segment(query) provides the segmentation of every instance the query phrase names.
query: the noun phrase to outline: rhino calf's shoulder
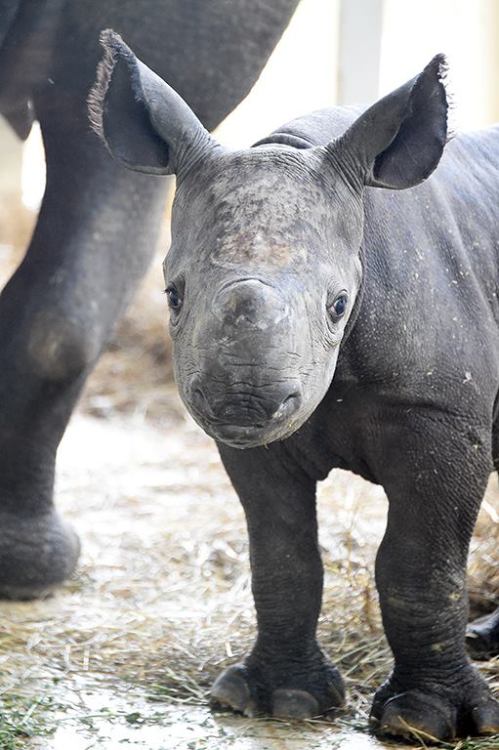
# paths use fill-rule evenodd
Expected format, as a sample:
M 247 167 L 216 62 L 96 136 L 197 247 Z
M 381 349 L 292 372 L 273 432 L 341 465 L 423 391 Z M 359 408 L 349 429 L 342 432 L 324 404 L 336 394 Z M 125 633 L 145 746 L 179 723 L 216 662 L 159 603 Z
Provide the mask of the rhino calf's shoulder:
M 496 422 L 499 375 L 499 308 L 497 296 L 499 269 L 499 129 L 448 138 L 443 58 L 437 55 L 419 75 L 363 112 L 337 107 L 295 120 L 248 150 L 228 151 L 214 141 L 174 90 L 141 63 L 115 34 L 104 35 L 106 54 L 92 98 L 93 121 L 112 154 L 131 168 L 151 174 L 177 174 L 171 249 L 165 264 L 177 383 L 188 410 L 214 439 L 247 515 L 258 635 L 250 655 L 218 677 L 211 694 L 216 701 L 248 714 L 266 712 L 279 716 L 308 717 L 342 704 L 345 693 L 340 675 L 316 642 L 316 624 L 321 604 L 322 578 L 315 508 L 316 483 L 336 467 L 347 468 L 384 487 L 389 501 L 388 525 L 376 560 L 376 577 L 386 634 L 394 655 L 394 670 L 375 695 L 371 721 L 381 733 L 404 736 L 416 730 L 441 739 L 465 732 L 489 734 L 499 731 L 499 707 L 465 653 L 466 604 L 465 569 L 470 538 L 489 474 L 499 459 Z

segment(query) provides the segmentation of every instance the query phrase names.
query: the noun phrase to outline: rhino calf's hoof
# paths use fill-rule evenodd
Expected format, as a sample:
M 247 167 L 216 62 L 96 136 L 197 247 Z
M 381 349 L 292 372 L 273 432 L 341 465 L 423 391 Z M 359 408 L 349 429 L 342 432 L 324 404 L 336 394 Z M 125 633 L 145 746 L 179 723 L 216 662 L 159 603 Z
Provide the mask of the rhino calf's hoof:
M 306 691 L 294 689 L 276 689 L 272 695 L 272 715 L 279 718 L 302 719 L 308 719 L 319 715 L 321 712 L 319 703 L 313 695 Z
M 79 539 L 69 524 L 63 522 L 55 511 L 23 518 L 6 512 L 0 513 L 0 599 L 27 600 L 45 596 L 51 592 L 74 572 L 80 552 Z
M 466 674 L 452 687 L 448 685 L 445 690 L 425 689 L 405 689 L 392 687 L 389 681 L 377 691 L 371 713 L 370 720 L 373 730 L 378 734 L 428 742 L 452 739 L 458 736 L 487 736 L 499 733 L 499 703 L 494 699 L 486 685 L 477 674 L 468 669 Z
M 229 667 L 217 678 L 211 690 L 211 702 L 213 706 L 227 708 L 250 717 L 265 714 L 280 718 L 295 719 L 310 719 L 344 704 L 344 688 L 342 678 L 336 668 L 324 660 L 320 669 L 303 670 L 304 677 L 300 679 L 292 673 L 292 669 L 287 670 L 281 667 L 278 674 L 269 669 L 259 669 L 244 663 Z
M 214 683 L 210 692 L 210 701 L 213 706 L 217 707 L 228 708 L 234 711 L 251 717 L 256 715 L 257 711 L 256 703 L 252 698 L 250 689 L 243 673 L 243 669 L 233 665 L 221 673 Z

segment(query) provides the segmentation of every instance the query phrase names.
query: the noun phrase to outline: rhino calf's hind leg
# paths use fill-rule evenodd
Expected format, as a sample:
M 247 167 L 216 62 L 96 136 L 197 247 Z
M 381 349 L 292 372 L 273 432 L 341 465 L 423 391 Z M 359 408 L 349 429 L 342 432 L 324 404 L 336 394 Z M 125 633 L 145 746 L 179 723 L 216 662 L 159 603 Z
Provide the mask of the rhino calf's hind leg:
M 133 174 L 116 165 L 89 129 L 83 91 L 72 101 L 64 101 L 61 109 L 55 96 L 35 103 L 41 123 L 47 159 L 47 186 L 35 232 L 25 259 L 0 296 L 0 596 L 23 599 L 44 594 L 71 574 L 78 558 L 79 544 L 75 534 L 58 516 L 53 504 L 54 467 L 57 448 L 81 389 L 148 262 L 155 245 L 165 190 L 164 178 L 153 179 Z
M 258 634 L 252 650 L 242 662 L 225 670 L 214 683 L 211 693 L 213 702 L 251 716 L 261 713 L 287 718 L 309 718 L 343 704 L 344 688 L 340 674 L 323 653 L 316 640 L 316 625 L 321 605 L 323 573 L 318 546 L 315 501 L 316 483 L 288 458 L 279 443 L 268 447 L 242 450 L 219 445 L 222 459 L 245 510 L 249 534 L 253 592 L 257 616 Z

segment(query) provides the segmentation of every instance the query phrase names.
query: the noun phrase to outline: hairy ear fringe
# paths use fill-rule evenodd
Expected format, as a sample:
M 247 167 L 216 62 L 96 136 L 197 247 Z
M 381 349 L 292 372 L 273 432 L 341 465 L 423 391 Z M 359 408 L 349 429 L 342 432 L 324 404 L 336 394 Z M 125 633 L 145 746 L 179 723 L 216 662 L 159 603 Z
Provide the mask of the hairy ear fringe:
M 437 75 L 439 82 L 443 87 L 445 93 L 447 109 L 446 114 L 446 123 L 447 131 L 446 144 L 456 136 L 455 117 L 455 99 L 449 76 L 449 65 L 445 54 L 440 53 L 435 56 L 434 60 L 438 66 Z
M 97 67 L 96 80 L 89 93 L 87 98 L 88 112 L 91 129 L 102 139 L 104 139 L 103 126 L 103 110 L 105 97 L 117 59 L 116 36 L 121 42 L 121 38 L 111 29 L 105 29 L 100 35 L 99 40 L 104 50 L 104 55 Z
M 104 102 L 114 69 L 120 57 L 124 59 L 131 69 L 132 86 L 136 99 L 140 99 L 141 89 L 137 74 L 134 68 L 134 54 L 118 33 L 109 28 L 101 32 L 99 40 L 104 50 L 104 55 L 97 68 L 96 80 L 87 97 L 88 112 L 91 127 L 101 139 L 105 140 L 103 124 Z
M 454 96 L 450 89 L 449 80 L 449 65 L 446 56 L 442 53 L 437 53 L 426 68 L 433 68 L 436 74 L 437 80 L 444 90 L 445 98 L 446 116 L 445 120 L 446 130 L 446 138 L 445 143 L 447 143 L 455 137 L 455 128 L 453 127 L 454 113 Z M 415 87 L 418 87 L 418 81 L 416 81 Z

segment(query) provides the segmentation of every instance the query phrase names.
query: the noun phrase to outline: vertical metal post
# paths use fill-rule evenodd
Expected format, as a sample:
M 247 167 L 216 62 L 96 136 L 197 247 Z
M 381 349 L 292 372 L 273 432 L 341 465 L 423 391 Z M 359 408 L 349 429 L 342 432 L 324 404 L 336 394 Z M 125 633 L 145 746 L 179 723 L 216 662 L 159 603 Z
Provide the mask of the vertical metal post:
M 343 104 L 368 103 L 377 98 L 379 94 L 381 47 L 383 20 L 384 0 L 341 0 L 339 42 L 338 103 Z

